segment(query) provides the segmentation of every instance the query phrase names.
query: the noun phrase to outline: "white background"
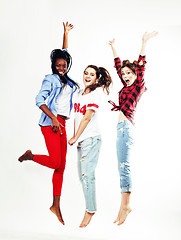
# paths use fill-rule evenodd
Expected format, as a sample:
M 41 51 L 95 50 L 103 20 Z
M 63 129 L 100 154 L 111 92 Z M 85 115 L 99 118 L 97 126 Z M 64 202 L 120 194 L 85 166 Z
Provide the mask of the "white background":
M 180 91 L 181 19 L 180 15 L 181 5 L 180 0 L 137 0 L 124 1 L 120 0 L 103 1 L 43 0 L 0 0 L 0 27 L 1 31 L 0 44 L 0 107 L 0 157 L 1 164 L 0 171 L 0 239 L 76 239 L 145 239 L 180 239 L 181 210 L 180 205 L 181 200 L 180 177 L 181 173 L 180 154 Z M 159 30 L 159 35 L 148 43 L 147 50 L 147 67 L 145 75 L 145 79 L 148 90 L 142 98 L 138 106 L 136 117 L 137 140 L 133 162 L 133 174 L 134 190 L 131 197 L 131 203 L 133 210 L 124 225 L 118 227 L 113 224 L 118 212 L 120 201 L 120 193 L 115 144 L 116 134 L 117 113 L 110 112 L 110 106 L 106 105 L 101 115 L 102 121 L 103 143 L 100 157 L 96 172 L 98 210 L 87 229 L 78 229 L 83 216 L 85 206 L 81 186 L 78 179 L 77 170 L 76 147 L 68 147 L 67 162 L 62 192 L 61 207 L 66 226 L 62 226 L 49 210 L 52 202 L 52 186 L 51 182 L 52 170 L 46 168 L 30 162 L 20 164 L 17 159 L 25 150 L 30 149 L 35 153 L 47 153 L 38 124 L 41 111 L 35 106 L 35 97 L 40 89 L 41 83 L 45 74 L 51 73 L 49 57 L 51 50 L 62 46 L 63 28 L 62 21 L 68 21 L 74 24 L 75 28 L 71 32 L 69 38 L 69 51 L 73 58 L 73 65 L 69 74 L 72 78 L 81 84 L 83 70 L 89 64 L 93 64 L 107 68 L 113 78 L 114 84 L 109 98 L 117 102 L 117 93 L 122 86 L 113 66 L 112 52 L 107 42 L 115 36 L 117 49 L 121 59 L 137 59 L 141 46 L 141 38 L 144 31 Z M 67 130 L 68 138 L 72 137 L 73 125 L 72 119 L 67 122 Z

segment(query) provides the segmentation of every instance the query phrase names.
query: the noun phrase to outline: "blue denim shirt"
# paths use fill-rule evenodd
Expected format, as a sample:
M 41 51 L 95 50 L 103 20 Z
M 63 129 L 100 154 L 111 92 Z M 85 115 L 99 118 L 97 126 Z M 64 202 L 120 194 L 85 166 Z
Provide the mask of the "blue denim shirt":
M 56 74 L 48 74 L 50 75 L 46 75 L 42 83 L 41 89 L 36 97 L 36 105 L 39 107 L 44 104 L 46 104 L 50 111 L 56 116 L 57 116 L 57 111 L 55 105 L 55 101 L 62 89 L 62 84 L 60 79 L 58 75 Z M 39 125 L 44 126 L 51 126 L 52 124 L 52 119 L 49 117 L 42 111 L 41 117 L 39 121 Z M 73 105 L 72 100 L 73 93 L 76 91 L 76 86 L 75 88 L 74 84 L 67 80 L 67 82 L 72 89 L 72 92 L 70 98 L 70 110 L 71 110 Z M 47 98 L 47 103 L 45 103 L 45 101 Z

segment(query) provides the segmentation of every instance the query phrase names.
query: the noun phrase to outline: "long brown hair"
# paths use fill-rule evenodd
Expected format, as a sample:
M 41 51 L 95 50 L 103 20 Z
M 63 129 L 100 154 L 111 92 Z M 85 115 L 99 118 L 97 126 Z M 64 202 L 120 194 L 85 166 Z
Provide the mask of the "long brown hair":
M 88 68 L 93 68 L 96 72 L 96 77 L 98 80 L 97 82 L 87 87 L 88 89 L 89 87 L 90 91 L 94 91 L 96 88 L 101 87 L 102 87 L 104 91 L 105 89 L 108 96 L 109 92 L 109 87 L 112 82 L 112 79 L 109 73 L 106 69 L 102 67 L 98 67 L 94 65 L 88 65 L 85 70 Z

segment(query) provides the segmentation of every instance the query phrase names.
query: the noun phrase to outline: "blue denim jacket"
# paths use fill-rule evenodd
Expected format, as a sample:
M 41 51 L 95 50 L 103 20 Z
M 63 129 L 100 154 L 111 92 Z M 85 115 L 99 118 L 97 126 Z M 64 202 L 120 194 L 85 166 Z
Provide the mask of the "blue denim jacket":
M 60 79 L 58 75 L 56 74 L 50 74 L 46 75 L 42 83 L 41 89 L 36 97 L 36 105 L 39 107 L 44 104 L 46 104 L 50 111 L 56 116 L 57 116 L 57 111 L 55 105 L 55 101 L 62 89 L 62 84 Z M 49 117 L 42 111 L 41 117 L 39 121 L 39 125 L 44 126 L 51 126 L 52 124 L 52 119 Z M 67 82 L 72 89 L 72 92 L 70 98 L 70 110 L 71 110 L 73 105 L 72 100 L 73 93 L 76 91 L 76 86 L 75 88 L 74 84 L 67 80 Z M 47 103 L 45 103 L 45 101 L 47 98 Z

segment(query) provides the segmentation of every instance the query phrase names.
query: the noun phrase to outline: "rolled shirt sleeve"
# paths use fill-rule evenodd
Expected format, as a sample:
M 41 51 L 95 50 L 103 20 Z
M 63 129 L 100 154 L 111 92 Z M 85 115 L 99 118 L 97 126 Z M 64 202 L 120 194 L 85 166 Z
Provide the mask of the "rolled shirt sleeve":
M 35 99 L 36 103 L 37 106 L 39 107 L 43 105 L 44 103 L 45 105 L 45 101 L 50 94 L 51 90 L 52 87 L 50 86 L 52 85 L 50 79 L 49 79 L 45 77 L 42 83 L 41 89 L 40 90 L 38 94 Z
M 98 93 L 98 91 L 94 91 L 90 93 L 90 96 L 88 101 L 86 105 L 86 110 L 94 110 L 95 112 L 98 111 L 100 105 L 100 101 L 101 101 L 100 97 Z

